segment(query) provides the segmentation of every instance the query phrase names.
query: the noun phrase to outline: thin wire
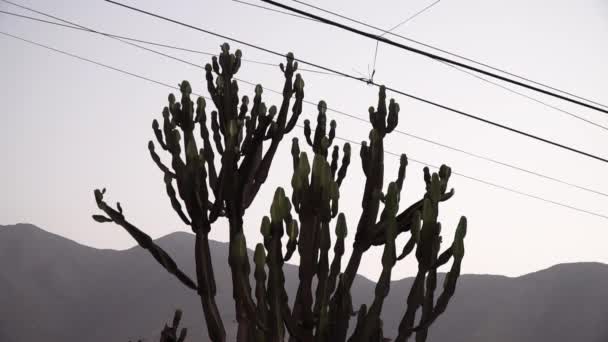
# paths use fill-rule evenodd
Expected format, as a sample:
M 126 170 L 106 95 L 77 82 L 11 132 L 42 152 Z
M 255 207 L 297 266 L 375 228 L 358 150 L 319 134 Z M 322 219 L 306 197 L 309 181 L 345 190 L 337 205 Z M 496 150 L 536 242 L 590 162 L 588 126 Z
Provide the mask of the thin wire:
M 271 0 L 260 0 L 260 1 L 315 19 L 327 25 L 334 26 L 353 33 L 372 39 L 377 40 L 389 45 L 420 55 L 445 62 L 498 79 L 525 88 L 572 103 L 607 114 L 608 110 L 565 96 L 528 84 L 488 71 L 460 62 L 409 46 L 358 29 L 350 26 L 345 25 L 293 7 Z
M 533 97 L 517 91 L 487 79 L 471 72 L 445 62 L 439 62 L 453 69 L 469 75 L 478 79 L 482 81 L 503 89 L 509 92 L 525 98 L 567 115 L 575 118 L 589 124 L 608 131 L 608 127 L 602 125 L 578 115 L 545 102 L 537 99 Z
M 438 4 L 441 0 L 436 0 L 436 1 L 422 9 L 408 18 L 398 24 L 387 30 L 383 32 L 380 36 L 381 37 L 388 33 L 389 33 L 401 26 L 409 22 L 433 7 Z
M 295 17 L 312 21 L 317 21 L 315 20 L 307 17 L 294 14 L 289 12 L 281 11 L 271 8 L 243 1 L 239 0 L 231 0 L 234 2 L 240 3 L 246 5 L 262 9 L 273 12 L 291 16 Z
M 7 11 L 0 10 L 0 13 L 25 19 L 36 21 L 43 23 L 50 24 L 66 28 L 87 32 L 94 33 L 121 41 L 124 40 L 146 44 L 176 50 L 198 54 L 209 56 L 216 56 L 213 53 L 185 48 L 173 45 L 171 45 L 119 35 L 98 31 L 58 17 L 21 5 L 11 3 L 13 5 L 33 12 L 69 24 L 64 24 L 57 22 L 42 19 L 24 15 Z M 247 59 L 241 59 L 245 62 L 276 67 L 280 65 L 277 64 Z M 298 68 L 302 71 L 334 76 L 337 74 L 304 68 Z M 152 52 L 161 53 L 156 50 L 149 50 L 143 46 L 142 48 Z M 132 44 L 134 46 L 141 47 L 140 45 Z
M 482 122 L 486 124 L 510 131 L 547 144 L 594 159 L 607 163 L 607 159 L 537 136 L 523 131 L 476 116 L 454 108 L 401 91 L 390 87 L 385 87 L 385 89 L 410 98 L 454 113 L 462 116 Z M 107 2 L 147 15 L 173 23 L 228 40 L 265 52 L 279 56 L 284 56 L 284 55 L 272 50 L 250 43 L 204 29 L 153 13 L 111 0 L 104 0 Z M 381 85 L 370 80 L 366 80 L 343 72 L 301 59 L 295 58 L 299 62 L 305 64 L 324 70 L 331 72 L 381 88 Z
M 425 12 L 433 7 L 441 1 L 442 0 L 436 0 L 436 1 L 414 14 L 398 24 L 394 26 L 386 31 L 385 31 L 379 36 L 381 37 L 388 33 L 409 22 Z M 373 76 L 374 76 L 376 68 L 376 63 L 379 46 L 379 41 L 376 41 L 376 44 L 374 56 L 373 66 L 372 70 L 373 70 L 372 74 L 370 76 L 370 80 L 373 80 Z
M 0 34 L 34 45 L 45 48 L 58 53 L 91 63 L 114 71 L 131 76 L 137 78 L 173 89 L 179 90 L 179 88 L 163 82 L 159 81 L 143 76 L 121 69 L 90 59 L 71 53 L 40 43 L 17 36 L 6 32 L 0 31 Z M 197 94 L 193 92 L 193 95 L 202 96 Z
M 46 45 L 26 39 L 15 35 L 0 31 L 0 34 L 25 42 L 74 58 L 124 74 L 159 85 L 170 88 L 180 90 L 176 87 L 169 84 L 146 77 L 127 71 L 87 58 L 71 53 Z M 453 175 L 462 177 L 482 184 L 514 193 L 531 198 L 549 203 L 576 211 L 602 218 L 608 220 L 608 216 L 587 210 L 568 205 L 514 189 L 487 181 L 461 173 L 456 172 L 452 172 Z M 408 160 L 430 167 L 437 168 L 437 166 L 408 157 Z M 337 139 L 359 145 L 362 145 L 358 142 L 347 138 L 336 136 Z M 386 153 L 393 156 L 400 156 L 399 154 L 388 151 L 383 151 Z M 194 95 L 201 96 L 194 93 Z
M 490 158 L 447 145 L 400 130 L 395 130 L 396 133 L 429 143 L 473 157 L 516 170 L 543 178 L 585 191 L 608 197 L 608 194 L 561 180 L 553 177 L 548 176 L 516 166 Z M 202 69 L 202 66 L 150 49 L 146 49 L 146 50 L 177 61 Z M 357 116 L 334 109 L 328 108 L 329 110 L 352 119 L 367 123 L 367 121 Z M 239 81 L 255 87 L 257 84 L 242 79 L 234 78 Z M 84 27 L 67 26 L 94 33 L 91 29 Z M 267 90 L 276 94 L 282 95 L 282 92 L 267 88 Z M 304 99 L 304 102 L 315 107 L 317 105 L 313 102 Z M 454 67 L 449 64 L 443 63 L 451 67 Z M 41 15 L 47 15 L 44 13 L 40 12 Z M 51 24 L 55 22 L 47 22 Z M 135 44 L 134 46 L 141 47 Z
M 491 81 L 476 74 L 445 62 L 434 60 L 434 61 L 450 67 L 458 71 L 469 75 L 489 84 L 499 87 L 509 92 L 523 97 L 572 117 L 576 119 L 597 127 L 608 131 L 608 127 L 602 125 L 578 115 L 530 96 L 507 87 L 495 82 Z M 375 74 L 375 69 L 377 57 L 379 49 L 379 41 L 376 41 L 373 63 L 373 68 L 374 72 L 370 73 L 369 77 L 364 80 L 369 81 L 373 81 L 373 75 Z M 390 31 L 385 31 L 381 36 L 387 33 L 392 34 Z M 361 73 L 355 70 L 358 73 L 363 76 Z M 279 11 L 281 13 L 285 13 L 280 11 Z
M 452 171 L 452 175 L 458 176 L 463 178 L 489 186 L 523 196 L 570 209 L 605 219 L 608 219 L 608 216 L 584 209 L 583 209 L 566 204 L 541 197 L 505 186 L 461 173 Z M 439 167 L 407 156 L 408 161 L 412 161 L 421 165 L 430 167 L 435 169 L 439 169 Z M 335 138 L 347 142 L 355 144 L 360 146 L 362 143 L 346 138 L 335 135 Z M 399 154 L 391 151 L 383 150 L 386 154 L 397 157 L 402 156 Z
M 579 96 L 570 92 L 559 89 L 540 82 L 535 81 L 531 79 L 500 68 L 495 67 L 483 62 L 478 61 L 464 56 L 411 38 L 398 34 L 389 31 L 388 34 L 432 49 L 467 61 L 508 75 L 538 85 L 588 102 L 603 107 L 608 108 L 608 106 L 593 100 Z M 341 18 L 379 31 L 386 31 L 385 29 L 377 27 L 356 19 L 351 18 L 335 12 L 298 0 L 290 0 L 303 5 Z

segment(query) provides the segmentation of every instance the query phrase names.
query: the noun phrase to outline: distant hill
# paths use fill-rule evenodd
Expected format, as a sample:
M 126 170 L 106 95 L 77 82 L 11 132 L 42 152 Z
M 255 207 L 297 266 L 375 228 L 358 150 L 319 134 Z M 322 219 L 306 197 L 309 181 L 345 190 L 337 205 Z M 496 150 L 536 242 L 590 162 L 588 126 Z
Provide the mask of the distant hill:
M 27 224 L 0 227 L 0 342 L 44 341 L 49 342 L 82 341 L 92 342 L 123 341 L 140 338 L 155 342 L 164 323 L 170 320 L 174 309 L 181 308 L 184 312 L 184 325 L 190 328 L 188 341 L 206 341 L 202 311 L 197 297 L 156 264 L 146 252 L 136 247 L 125 251 L 101 250 L 87 247 Z M 429 338 L 429 342 L 553 342 L 557 341 L 608 342 L 608 265 L 597 263 L 575 263 L 559 265 L 517 278 L 491 275 L 464 275 L 459 282 L 456 295 L 445 314 L 434 325 Z M 211 246 L 219 291 L 217 299 L 230 334 L 234 320 L 230 273 L 226 271 L 227 243 L 212 242 Z M 393 283 L 384 311 L 386 337 L 394 337 L 412 279 L 405 279 Z M 194 275 L 192 251 L 193 235 L 184 232 L 171 234 L 157 240 L 188 274 Z M 372 300 L 374 283 L 359 276 L 353 288 L 353 298 L 356 305 Z M 297 282 L 297 267 L 286 264 L 287 284 L 292 294 Z

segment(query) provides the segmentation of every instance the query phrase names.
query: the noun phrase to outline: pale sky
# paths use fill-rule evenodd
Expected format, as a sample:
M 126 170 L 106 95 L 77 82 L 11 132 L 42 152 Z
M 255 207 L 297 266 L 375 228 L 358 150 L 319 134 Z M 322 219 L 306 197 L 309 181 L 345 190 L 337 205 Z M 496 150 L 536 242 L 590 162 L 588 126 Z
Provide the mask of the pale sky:
M 153 136 L 151 121 L 159 118 L 171 90 L 0 35 L 0 99 L 4 105 L 0 149 L 3 161 L 0 174 L 0 225 L 28 222 L 94 248 L 125 249 L 135 244 L 119 226 L 95 223 L 89 216 L 97 212 L 92 191 L 98 187 L 108 187 L 107 201 L 122 203 L 127 219 L 155 238 L 180 230 L 187 230 L 171 209 L 160 173 L 149 157 L 146 144 Z M 443 0 L 432 9 L 394 32 L 515 72 L 602 103 L 608 103 L 608 46 L 608 0 Z M 466 215 L 469 223 L 463 272 L 520 275 L 565 262 L 586 261 L 608 262 L 608 220 L 490 187 L 455 176 L 450 181 L 457 195 L 439 209 L 447 248 L 460 215 Z M 380 46 L 375 81 L 607 158 L 608 132 L 493 86 L 433 61 L 392 47 Z M 320 24 L 265 11 L 230 1 L 197 1 L 125 0 L 128 4 L 282 52 L 293 51 L 295 56 L 352 73 L 366 72 L 373 59 L 375 41 Z M 608 193 L 608 165 L 515 135 L 391 93 L 401 105 L 399 129 L 452 146 Z M 187 78 L 198 93 L 203 92 L 203 73 L 199 69 L 166 59 L 101 36 L 0 15 L 0 30 L 174 85 Z M 608 216 L 607 198 L 502 167 L 394 133 L 387 140 L 385 149 L 433 164 L 447 163 L 454 171 Z M 22 4 L 106 32 L 217 53 L 223 40 L 119 8 L 100 0 L 22 0 Z M 329 107 L 366 118 L 368 107 L 377 103 L 377 89 L 349 79 L 303 72 L 307 101 L 325 100 Z M 434 1 L 309 1 L 380 27 L 392 27 Z M 269 179 L 245 219 L 249 247 L 260 241 L 259 221 L 267 212 L 276 186 L 289 187 L 291 173 L 290 140 L 288 136 L 277 156 Z M 341 193 L 340 208 L 348 216 L 350 245 L 359 215 L 363 180 L 357 146 L 353 146 L 353 159 Z M 238 77 L 278 90 L 284 81 L 279 69 L 245 62 Z M 401 203 L 402 209 L 423 195 L 422 165 L 410 163 Z M 330 112 L 329 117 L 338 121 L 337 134 L 359 141 L 366 139 L 371 126 Z M 608 125 L 607 115 L 526 91 L 530 95 L 598 123 Z M 380 248 L 368 253 L 360 272 L 374 280 L 379 274 Z M 277 63 L 280 58 L 230 42 L 232 49 L 241 48 L 244 58 Z M 399 263 L 393 277 L 400 278 L 413 274 L 415 258 Z M 387 155 L 385 168 L 388 181 L 396 176 L 398 159 Z M 209 57 L 168 50 L 164 51 L 202 65 Z M 223 221 L 215 226 L 211 237 L 225 242 L 228 229 Z M 33 15 L 1 1 L 0 10 Z M 314 106 L 305 106 L 302 119 L 316 117 Z M 266 104 L 279 104 L 279 99 L 267 91 L 265 97 Z M 240 83 L 241 94 L 253 95 L 252 87 Z

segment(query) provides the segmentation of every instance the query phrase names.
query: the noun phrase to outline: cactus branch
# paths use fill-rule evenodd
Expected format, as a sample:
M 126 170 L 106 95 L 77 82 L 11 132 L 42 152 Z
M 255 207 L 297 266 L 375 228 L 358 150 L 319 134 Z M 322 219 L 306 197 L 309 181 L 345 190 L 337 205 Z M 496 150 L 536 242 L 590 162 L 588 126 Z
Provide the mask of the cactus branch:
M 149 252 L 159 264 L 189 288 L 197 291 L 197 286 L 195 282 L 188 277 L 184 272 L 179 269 L 177 265 L 173 260 L 162 248 L 155 244 L 153 240 L 146 234 L 126 220 L 122 213 L 112 208 L 103 200 L 104 192 L 97 189 L 94 192 L 97 205 L 99 209 L 106 213 L 110 220 L 125 229 L 137 242 L 139 246 L 149 251 Z

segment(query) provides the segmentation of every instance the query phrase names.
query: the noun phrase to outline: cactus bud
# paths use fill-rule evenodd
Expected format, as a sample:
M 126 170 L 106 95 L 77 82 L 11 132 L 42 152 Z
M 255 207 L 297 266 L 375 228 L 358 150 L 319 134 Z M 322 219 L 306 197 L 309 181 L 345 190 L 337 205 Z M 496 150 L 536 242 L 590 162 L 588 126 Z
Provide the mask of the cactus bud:
M 294 88 L 296 92 L 302 92 L 305 84 L 300 74 L 296 74 L 295 80 L 294 83 Z
M 308 177 L 309 173 L 310 175 L 311 170 L 308 158 L 306 152 L 301 152 L 300 155 L 299 159 L 298 172 L 301 176 Z
M 277 223 L 282 221 L 288 217 L 291 209 L 291 205 L 288 199 L 285 195 L 283 188 L 279 187 L 275 190 L 275 195 L 271 207 L 271 218 L 272 222 L 276 222 Z
M 192 89 L 190 84 L 188 81 L 184 80 L 180 85 L 180 90 L 184 96 L 188 96 L 192 93 Z
M 456 259 L 462 259 L 465 253 L 464 248 L 464 237 L 466 236 L 467 226 L 467 219 L 463 216 L 460 220 L 456 230 L 455 235 L 454 241 L 452 246 L 453 254 Z
M 318 107 L 317 107 L 320 114 L 326 114 L 327 106 L 325 101 L 321 100 L 318 104 Z
M 269 115 L 271 118 L 275 116 L 274 115 L 277 113 L 277 109 L 276 106 L 272 105 L 269 109 Z
M 431 179 L 430 190 L 429 192 L 430 198 L 433 202 L 434 203 L 438 203 L 440 199 L 441 195 L 441 183 L 439 177 L 437 173 L 433 173 Z
M 262 268 L 265 263 L 266 257 L 264 245 L 262 243 L 258 243 L 256 246 L 254 254 L 254 261 L 256 265 L 257 266 Z
M 206 106 L 206 102 L 204 98 L 199 96 L 197 99 L 197 106 L 200 110 L 204 110 Z
M 341 212 L 338 216 L 338 220 L 337 220 L 335 232 L 337 237 L 343 239 L 347 236 L 347 226 L 345 218 L 345 215 Z
M 271 232 L 271 225 L 270 220 L 268 216 L 264 216 L 262 220 L 261 225 L 260 231 L 262 235 L 266 238 L 270 236 Z
M 264 102 L 261 102 L 259 108 L 259 112 L 260 116 L 264 117 L 265 115 L 266 117 L 267 110 L 266 106 Z

